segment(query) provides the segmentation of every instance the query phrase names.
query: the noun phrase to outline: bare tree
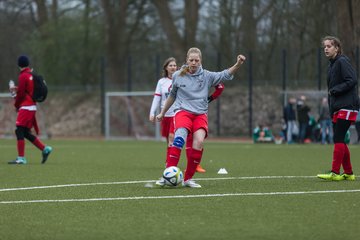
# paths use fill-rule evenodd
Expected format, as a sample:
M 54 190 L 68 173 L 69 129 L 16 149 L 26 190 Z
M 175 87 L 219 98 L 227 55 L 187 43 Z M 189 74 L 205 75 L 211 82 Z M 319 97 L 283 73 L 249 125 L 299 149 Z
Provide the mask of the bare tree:
M 181 29 L 176 26 L 175 21 L 171 13 L 168 0 L 153 0 L 153 5 L 157 8 L 161 23 L 164 31 L 167 36 L 170 46 L 174 53 L 174 56 L 178 59 L 183 59 L 186 52 L 189 47 L 193 47 L 196 43 L 196 34 L 198 23 L 199 14 L 199 10 L 200 6 L 198 0 L 189 0 L 185 1 L 185 5 L 183 9 L 184 16 L 183 16 L 185 23 L 185 27 L 181 33 Z
M 85 6 L 83 16 L 84 29 L 83 44 L 83 53 L 82 57 L 83 59 L 81 69 L 81 76 L 82 84 L 86 84 L 90 78 L 90 76 L 91 72 L 89 68 L 92 60 L 91 58 L 89 38 L 90 30 L 90 13 L 91 1 L 89 0 L 83 0 L 83 2 Z
M 37 12 L 37 20 L 38 18 L 37 24 L 38 26 L 42 26 L 46 24 L 47 23 L 49 18 L 48 16 L 48 12 L 46 4 L 46 0 L 35 0 L 34 2 L 36 3 L 37 9 L 36 14 Z M 54 8 L 53 11 L 56 11 Z
M 112 1 L 108 0 L 103 0 L 101 1 L 104 12 L 105 22 L 105 41 L 106 55 L 108 60 L 109 70 L 109 77 L 111 82 L 116 82 L 117 78 L 121 78 L 124 74 L 124 68 L 120 67 L 124 64 L 122 64 L 126 49 L 123 47 L 126 40 L 125 37 L 127 10 L 128 5 L 128 1 L 120 1 L 116 4 L 112 4 Z
M 224 0 L 222 4 L 220 4 L 219 23 L 219 44 L 218 49 L 221 49 L 221 53 L 225 58 L 226 65 L 231 61 L 233 61 L 234 50 L 235 48 L 233 39 L 237 38 L 233 36 L 239 36 L 238 27 L 237 29 L 236 23 L 239 20 L 236 13 L 233 12 L 233 9 L 236 9 L 237 2 L 232 0 Z
M 344 0 L 342 1 L 336 1 L 337 11 L 337 17 L 339 37 L 341 39 L 344 46 L 344 53 L 350 57 L 354 62 L 355 58 L 355 52 L 356 46 L 359 46 L 360 42 L 360 0 Z
M 129 52 L 129 51 L 133 37 L 138 29 L 142 19 L 144 18 L 144 8 L 146 0 L 132 1 L 121 1 L 101 0 L 102 6 L 104 11 L 105 25 L 105 44 L 107 60 L 108 60 L 109 76 L 111 83 L 124 83 L 126 78 L 125 69 L 126 58 Z M 130 10 L 130 2 L 134 5 Z M 132 19 L 131 23 L 128 19 Z

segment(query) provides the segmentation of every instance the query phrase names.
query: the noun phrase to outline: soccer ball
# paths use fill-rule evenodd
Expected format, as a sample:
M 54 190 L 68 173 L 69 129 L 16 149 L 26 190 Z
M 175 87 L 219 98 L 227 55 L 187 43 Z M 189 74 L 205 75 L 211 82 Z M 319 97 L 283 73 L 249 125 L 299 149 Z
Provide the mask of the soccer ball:
M 163 173 L 163 177 L 165 181 L 165 185 L 171 186 L 173 187 L 177 186 L 183 182 L 183 174 L 181 170 L 177 167 L 173 166 L 165 169 Z

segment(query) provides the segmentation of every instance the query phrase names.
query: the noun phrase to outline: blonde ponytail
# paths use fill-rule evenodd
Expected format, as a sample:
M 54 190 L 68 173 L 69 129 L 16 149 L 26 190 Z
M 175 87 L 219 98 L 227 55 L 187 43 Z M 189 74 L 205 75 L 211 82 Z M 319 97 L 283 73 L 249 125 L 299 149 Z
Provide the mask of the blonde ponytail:
M 187 65 L 183 67 L 180 72 L 179 76 L 183 76 L 187 73 L 188 73 L 190 69 L 188 65 Z

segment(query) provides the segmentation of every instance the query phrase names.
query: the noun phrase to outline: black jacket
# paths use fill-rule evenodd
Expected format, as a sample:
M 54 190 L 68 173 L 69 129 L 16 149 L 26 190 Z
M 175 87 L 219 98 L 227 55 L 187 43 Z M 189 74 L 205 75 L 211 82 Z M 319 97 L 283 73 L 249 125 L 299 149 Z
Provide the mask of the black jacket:
M 310 118 L 309 115 L 310 110 L 311 110 L 309 106 L 308 107 L 305 103 L 301 102 L 303 103 L 297 105 L 297 114 L 298 122 L 301 123 L 308 123 Z
M 342 55 L 338 55 L 334 59 L 330 59 L 330 63 L 328 69 L 328 76 L 327 81 L 329 96 L 329 108 L 331 116 L 337 111 L 341 109 L 355 110 L 359 110 L 359 106 L 358 85 L 356 74 L 349 60 L 346 56 Z
M 295 111 L 292 104 L 288 103 L 289 104 L 285 106 L 283 110 L 283 115 L 285 122 L 296 120 L 296 116 Z

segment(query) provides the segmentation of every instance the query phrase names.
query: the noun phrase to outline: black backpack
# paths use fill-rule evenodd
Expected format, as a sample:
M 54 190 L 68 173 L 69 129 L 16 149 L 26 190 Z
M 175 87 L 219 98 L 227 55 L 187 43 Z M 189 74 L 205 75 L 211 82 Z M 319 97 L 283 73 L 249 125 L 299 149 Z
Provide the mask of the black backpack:
M 35 74 L 37 73 L 32 72 L 34 87 L 32 99 L 36 102 L 42 102 L 46 99 L 48 91 L 47 85 L 44 79 L 41 75 Z

